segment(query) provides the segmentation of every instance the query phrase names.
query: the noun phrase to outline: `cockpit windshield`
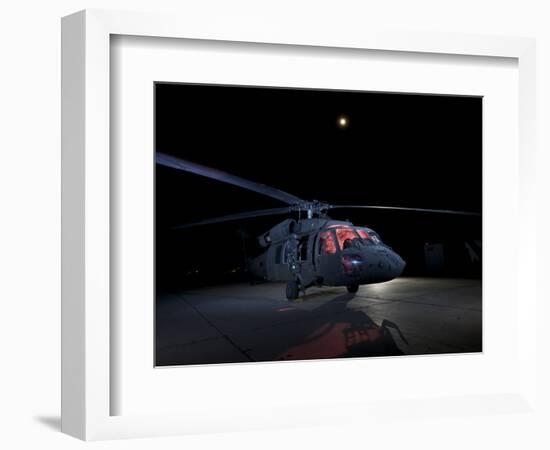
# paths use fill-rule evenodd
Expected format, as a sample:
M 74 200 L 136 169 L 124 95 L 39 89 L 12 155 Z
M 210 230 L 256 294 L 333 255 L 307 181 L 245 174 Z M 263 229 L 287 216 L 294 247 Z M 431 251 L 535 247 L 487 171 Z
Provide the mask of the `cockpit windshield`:
M 357 227 L 356 229 L 358 233 L 364 241 L 368 243 L 381 244 L 382 242 L 378 234 L 372 230 L 365 228 L 361 228 Z
M 354 227 L 348 226 L 335 225 L 328 227 L 334 230 L 336 237 L 337 242 L 340 249 L 341 250 L 352 247 L 355 241 L 360 241 L 361 239 L 360 235 L 357 232 Z
M 359 234 L 351 227 L 338 227 L 340 228 L 335 228 L 335 232 L 340 249 L 344 249 L 349 248 L 353 246 L 353 241 L 360 238 Z
M 378 234 L 372 230 L 364 227 L 357 227 L 349 225 L 338 225 L 330 225 L 328 230 L 320 231 L 320 251 L 323 253 L 335 254 L 337 250 L 341 251 L 350 248 L 365 245 L 376 245 L 382 243 Z

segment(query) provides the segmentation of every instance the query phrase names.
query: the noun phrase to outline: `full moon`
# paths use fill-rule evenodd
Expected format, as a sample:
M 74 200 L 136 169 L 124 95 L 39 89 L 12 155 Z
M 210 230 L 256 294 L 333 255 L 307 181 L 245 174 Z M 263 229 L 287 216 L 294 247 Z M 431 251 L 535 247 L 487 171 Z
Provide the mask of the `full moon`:
M 343 115 L 339 116 L 337 120 L 337 124 L 339 128 L 344 129 L 348 127 L 349 125 L 349 121 L 348 117 L 347 117 Z

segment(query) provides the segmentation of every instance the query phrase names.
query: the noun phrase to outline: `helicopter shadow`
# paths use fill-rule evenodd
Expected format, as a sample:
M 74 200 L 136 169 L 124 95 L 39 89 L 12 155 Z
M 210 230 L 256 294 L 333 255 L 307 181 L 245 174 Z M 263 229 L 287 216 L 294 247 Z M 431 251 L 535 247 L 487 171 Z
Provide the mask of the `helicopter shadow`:
M 406 354 L 399 346 L 390 330 L 394 329 L 402 345 L 408 345 L 408 342 L 397 324 L 385 319 L 378 325 L 364 310 L 350 308 L 349 303 L 355 297 L 354 293 L 337 296 L 331 300 L 312 310 L 306 311 L 300 323 L 300 332 L 292 334 L 290 339 L 281 339 L 281 343 L 286 343 L 285 348 L 279 351 L 273 360 L 289 360 L 312 359 L 358 357 L 393 356 Z M 306 295 L 304 302 L 309 300 Z

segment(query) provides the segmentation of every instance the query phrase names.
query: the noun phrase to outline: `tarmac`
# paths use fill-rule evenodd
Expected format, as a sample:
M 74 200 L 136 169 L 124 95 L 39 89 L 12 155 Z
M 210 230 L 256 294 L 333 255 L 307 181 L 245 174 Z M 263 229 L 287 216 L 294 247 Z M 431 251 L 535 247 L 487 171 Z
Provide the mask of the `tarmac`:
M 285 283 L 241 284 L 203 288 L 158 295 L 156 306 L 156 366 L 289 360 L 482 352 L 482 295 L 481 280 L 402 277 L 385 283 L 361 286 L 357 294 L 349 294 L 345 288 L 310 288 L 305 296 L 291 303 L 285 299 Z

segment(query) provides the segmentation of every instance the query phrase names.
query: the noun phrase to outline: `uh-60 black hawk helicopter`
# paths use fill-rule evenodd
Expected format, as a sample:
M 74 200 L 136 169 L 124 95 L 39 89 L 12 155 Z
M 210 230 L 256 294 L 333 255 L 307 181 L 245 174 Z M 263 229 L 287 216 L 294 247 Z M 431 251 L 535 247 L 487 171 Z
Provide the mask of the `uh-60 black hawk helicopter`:
M 363 226 L 356 226 L 348 221 L 333 220 L 326 214 L 328 210 L 350 208 L 393 210 L 479 216 L 477 212 L 370 205 L 333 205 L 317 201 L 307 201 L 275 188 L 241 178 L 237 176 L 195 163 L 157 152 L 156 157 L 157 164 L 196 174 L 266 195 L 287 204 L 283 207 L 244 212 L 204 220 L 173 227 L 179 229 L 257 217 L 298 213 L 298 220 L 288 218 L 257 237 L 259 245 L 266 250 L 258 256 L 247 260 L 247 268 L 254 277 L 269 281 L 286 281 L 286 299 L 294 300 L 310 286 L 345 286 L 350 293 L 356 293 L 360 285 L 389 281 L 401 275 L 406 263 L 394 250 L 383 242 L 375 231 Z

